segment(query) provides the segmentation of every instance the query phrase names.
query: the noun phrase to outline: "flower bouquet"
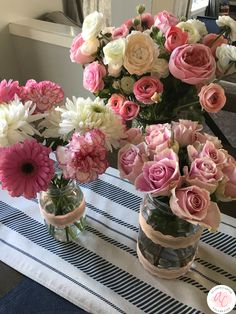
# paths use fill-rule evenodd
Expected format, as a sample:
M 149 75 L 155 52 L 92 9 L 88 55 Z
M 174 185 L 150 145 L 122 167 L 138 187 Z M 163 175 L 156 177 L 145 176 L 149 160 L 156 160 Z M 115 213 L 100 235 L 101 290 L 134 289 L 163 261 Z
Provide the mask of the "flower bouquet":
M 208 34 L 205 24 L 195 19 L 179 19 L 167 11 L 160 12 L 154 17 L 149 13 L 145 13 L 145 6 L 141 5 L 137 7 L 138 14 L 135 18 L 127 20 L 119 27 L 103 27 L 103 14 L 95 12 L 85 18 L 81 33 L 74 38 L 70 53 L 71 61 L 84 65 L 83 80 L 84 88 L 104 99 L 107 104 L 126 121 L 135 119 L 142 125 L 169 122 L 178 118 L 182 118 L 201 121 L 202 116 L 204 111 L 211 113 L 218 112 L 224 105 L 226 101 L 224 90 L 217 82 L 222 76 L 236 71 L 236 47 L 229 44 L 236 39 L 236 21 L 229 17 L 220 16 L 217 22 L 221 29 L 220 35 Z
M 89 182 L 97 179 L 98 175 L 104 173 L 108 166 L 107 153 L 114 147 L 118 147 L 120 137 L 122 137 L 124 126 L 122 120 L 108 106 L 104 106 L 103 101 L 99 99 L 94 100 L 79 98 L 68 99 L 62 104 L 64 94 L 60 86 L 50 81 L 37 82 L 30 79 L 25 86 L 20 86 L 17 81 L 4 81 L 0 83 L 0 176 L 1 188 L 7 190 L 12 197 L 23 196 L 27 198 L 35 198 L 38 192 L 40 209 L 50 234 L 60 241 L 66 241 L 76 239 L 79 233 L 84 227 L 85 205 L 84 196 L 76 182 Z
M 146 128 L 146 134 L 142 136 L 141 129 L 130 129 L 121 149 L 118 154 L 118 167 L 121 177 L 133 183 L 136 189 L 146 194 L 141 205 L 139 218 L 140 228 L 137 246 L 137 250 L 140 261 L 146 269 L 157 276 L 170 279 L 175 278 L 185 273 L 190 267 L 194 259 L 197 247 L 203 228 L 207 228 L 212 231 L 216 231 L 220 222 L 220 211 L 216 201 L 230 201 L 236 199 L 236 160 L 223 149 L 220 142 L 217 138 L 201 132 L 203 126 L 190 120 L 180 120 L 169 124 L 163 124 L 151 125 Z

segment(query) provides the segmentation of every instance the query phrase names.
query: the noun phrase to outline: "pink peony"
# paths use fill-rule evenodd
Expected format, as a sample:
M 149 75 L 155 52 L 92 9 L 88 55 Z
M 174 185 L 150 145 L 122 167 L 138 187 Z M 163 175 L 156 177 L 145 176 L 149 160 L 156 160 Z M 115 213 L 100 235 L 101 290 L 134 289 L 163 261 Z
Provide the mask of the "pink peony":
M 8 190 L 10 195 L 14 197 L 18 197 L 22 195 L 27 198 L 34 198 L 39 191 L 46 191 L 54 174 L 54 162 L 49 157 L 51 149 L 34 140 L 26 140 L 22 143 L 18 143 L 5 148 L 0 149 L 1 158 L 0 161 L 0 180 L 2 183 L 2 189 Z
M 129 143 L 132 144 L 136 145 L 142 142 L 143 140 L 143 138 L 141 128 L 130 128 L 126 130 L 124 136 L 121 140 L 120 143 L 121 147 Z
M 117 113 L 119 113 L 120 110 L 122 106 L 126 99 L 123 95 L 119 94 L 112 94 L 112 95 L 109 99 L 107 105 L 111 108 Z
M 174 133 L 174 138 L 179 144 L 182 147 L 186 146 L 193 143 L 195 141 L 196 137 L 196 132 L 200 131 L 204 127 L 201 125 L 197 123 L 199 122 L 188 120 L 184 120 L 180 119 L 179 122 L 172 122 L 172 129 Z
M 159 124 L 155 125 L 152 125 L 147 127 L 145 140 L 148 146 L 148 147 L 153 153 L 164 150 L 165 148 L 169 148 L 171 145 L 172 137 L 171 128 L 170 124 Z
M 37 83 L 36 81 L 31 79 L 27 81 L 26 85 L 22 88 L 20 97 L 25 101 L 31 101 L 36 104 L 36 108 L 34 113 L 42 113 L 49 110 L 54 106 L 58 104 L 62 101 L 64 97 L 64 93 L 61 87 L 57 84 L 53 82 L 49 81 L 42 81 Z
M 226 202 L 234 200 L 236 200 L 236 164 L 232 163 L 228 163 L 230 164 L 226 164 L 222 170 L 223 173 L 225 177 L 224 178 L 217 189 L 216 192 L 217 199 L 221 201 Z
M 216 41 L 216 38 L 220 35 L 216 34 L 210 33 L 205 36 L 204 37 L 202 43 L 210 48 L 213 56 L 215 57 L 217 55 L 215 55 L 217 47 L 221 46 L 223 44 L 227 44 L 228 42 L 228 40 L 223 36 L 219 37 Z
M 223 108 L 226 102 L 226 99 L 224 90 L 219 84 L 213 83 L 208 84 L 210 85 L 206 85 L 202 87 L 200 93 L 198 94 L 200 103 L 203 109 L 204 109 L 208 112 L 212 113 L 216 113 L 221 109 Z
M 135 82 L 133 90 L 136 99 L 142 103 L 147 104 L 153 104 L 154 102 L 152 99 L 155 93 L 162 93 L 163 91 L 163 85 L 159 79 L 155 77 L 151 76 L 143 76 L 142 78 Z
M 210 201 L 210 195 L 208 191 L 199 187 L 195 186 L 185 187 L 187 188 L 175 189 L 172 190 L 172 195 L 170 199 L 170 206 L 173 213 L 177 216 L 193 224 L 199 224 L 210 229 L 216 230 L 218 228 L 220 221 L 220 212 L 218 207 L 216 203 Z
M 179 27 L 172 26 L 170 27 L 169 27 L 165 34 L 165 36 L 166 40 L 164 45 L 166 49 L 170 52 L 171 52 L 177 47 L 186 44 L 188 40 L 188 33 L 179 28 Z
M 17 81 L 10 80 L 7 82 L 6 80 L 2 80 L 0 83 L 0 103 L 8 102 L 14 99 L 14 96 L 15 94 L 19 96 L 20 95 L 20 91 L 19 82 Z
M 91 92 L 95 93 L 102 90 L 104 87 L 103 77 L 106 75 L 106 70 L 105 66 L 99 63 L 97 62 L 99 61 L 94 61 L 85 67 L 83 74 L 83 87 Z
M 178 156 L 170 149 L 166 149 L 154 156 L 154 160 L 152 161 L 145 162 L 143 166 L 142 172 L 137 178 L 134 183 L 136 188 L 140 191 L 150 193 L 154 196 L 170 196 L 170 190 L 177 186 L 180 181 L 180 174 L 179 169 Z
M 212 55 L 210 48 L 202 44 L 187 44 L 181 46 L 174 49 L 170 57 L 169 64 L 169 70 L 173 76 L 188 84 L 195 85 L 202 83 L 206 83 L 213 79 L 216 69 L 216 63 L 214 58 Z
M 131 120 L 135 118 L 138 114 L 140 109 L 139 105 L 131 101 L 127 101 L 129 100 L 125 101 L 119 111 L 119 113 L 123 119 L 127 121 L 127 120 Z
M 175 26 L 178 22 L 178 20 L 173 14 L 166 11 L 162 11 L 157 14 L 154 19 L 155 20 L 154 25 L 158 28 L 165 34 L 169 27 L 171 26 Z
M 120 176 L 123 178 L 128 179 L 133 184 L 135 180 L 140 173 L 141 175 L 143 164 L 145 163 L 143 162 L 147 160 L 147 150 L 145 142 L 141 143 L 136 146 L 132 144 L 127 144 L 119 150 L 118 157 L 118 169 L 120 172 Z
M 129 33 L 129 31 L 128 27 L 124 24 L 120 26 L 121 27 L 116 28 L 113 30 L 112 31 L 112 38 L 114 39 L 126 37 Z
M 83 54 L 81 48 L 85 41 L 84 40 L 82 37 L 81 33 L 80 33 L 73 39 L 70 51 L 70 58 L 72 62 L 75 62 L 81 64 L 85 64 L 94 61 L 95 57 L 96 56 L 90 55 Z
M 97 179 L 100 174 L 104 173 L 108 166 L 107 157 L 107 151 L 105 147 L 105 135 L 101 131 L 97 129 L 93 129 L 93 130 L 86 132 L 83 136 L 78 133 L 74 133 L 71 140 L 67 146 L 59 146 L 56 152 L 57 158 L 59 165 L 63 171 L 64 177 L 68 179 L 75 179 L 83 183 L 92 181 Z
M 190 167 L 190 170 L 188 172 L 188 168 L 186 165 L 184 168 L 185 179 L 189 186 L 190 185 L 195 185 L 201 188 L 205 189 L 211 193 L 211 194 L 214 193 L 220 181 L 222 180 L 223 176 L 222 172 L 220 170 L 217 166 L 210 158 L 204 157 L 202 158 L 196 158 L 192 163 Z

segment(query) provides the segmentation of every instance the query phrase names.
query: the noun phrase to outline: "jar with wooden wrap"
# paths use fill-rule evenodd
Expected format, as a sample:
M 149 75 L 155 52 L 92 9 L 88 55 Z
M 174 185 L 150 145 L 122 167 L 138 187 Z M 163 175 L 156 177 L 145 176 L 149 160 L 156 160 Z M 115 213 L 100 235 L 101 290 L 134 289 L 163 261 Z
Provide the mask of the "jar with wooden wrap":
M 186 221 L 181 219 L 173 214 L 169 206 L 167 198 L 153 198 L 150 194 L 146 194 L 141 204 L 139 219 L 139 231 L 137 249 L 139 260 L 146 270 L 161 278 L 170 279 L 176 278 L 186 273 L 190 268 L 196 255 L 199 240 L 202 233 L 202 228 L 198 225 L 194 225 Z

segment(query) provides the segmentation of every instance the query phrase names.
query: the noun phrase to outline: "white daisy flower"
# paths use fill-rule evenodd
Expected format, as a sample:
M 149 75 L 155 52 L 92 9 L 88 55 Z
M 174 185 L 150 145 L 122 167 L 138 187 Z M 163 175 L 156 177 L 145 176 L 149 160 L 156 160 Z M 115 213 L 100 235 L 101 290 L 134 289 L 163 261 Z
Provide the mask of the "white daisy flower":
M 101 130 L 105 134 L 106 138 L 106 144 L 108 149 L 111 150 L 112 146 L 116 149 L 119 145 L 119 140 L 123 135 L 124 130 L 124 126 L 122 122 L 121 117 L 117 115 L 114 111 L 107 106 L 104 105 L 103 100 L 97 98 L 93 100 L 89 98 L 85 99 L 80 97 L 79 98 L 73 97 L 72 102 L 69 98 L 66 101 L 65 107 L 58 107 L 55 109 L 61 112 L 61 120 L 59 132 L 62 136 L 70 134 L 75 131 L 82 134 L 91 129 L 97 128 Z
M 8 146 L 16 143 L 21 142 L 28 138 L 32 138 L 34 134 L 41 135 L 34 127 L 31 123 L 41 119 L 46 115 L 42 114 L 35 114 L 33 115 L 36 105 L 33 105 L 31 101 L 27 101 L 24 105 L 17 96 L 14 100 L 9 103 L 4 103 L 0 104 L 0 147 Z

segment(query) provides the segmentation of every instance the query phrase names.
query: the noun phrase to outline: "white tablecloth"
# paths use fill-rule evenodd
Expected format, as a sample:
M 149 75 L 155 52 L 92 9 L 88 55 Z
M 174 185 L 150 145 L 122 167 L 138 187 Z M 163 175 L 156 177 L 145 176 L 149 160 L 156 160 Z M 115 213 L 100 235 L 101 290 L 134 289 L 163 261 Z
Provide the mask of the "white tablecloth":
M 136 249 L 136 242 L 138 231 L 138 217 L 139 207 L 142 196 L 131 184 L 119 178 L 118 171 L 110 167 L 106 173 L 97 181 L 82 186 L 86 198 L 88 227 L 77 243 L 60 243 L 50 237 L 43 223 L 36 201 L 9 197 L 6 191 L 0 191 L 0 259 L 5 263 L 91 313 L 155 313 L 168 314 L 212 313 L 207 306 L 207 292 L 216 285 L 223 284 L 236 290 L 236 219 L 223 215 L 219 232 L 212 234 L 207 231 L 203 233 L 199 247 L 197 258 L 190 272 L 176 280 L 170 281 L 156 278 L 144 270 L 137 258 Z

